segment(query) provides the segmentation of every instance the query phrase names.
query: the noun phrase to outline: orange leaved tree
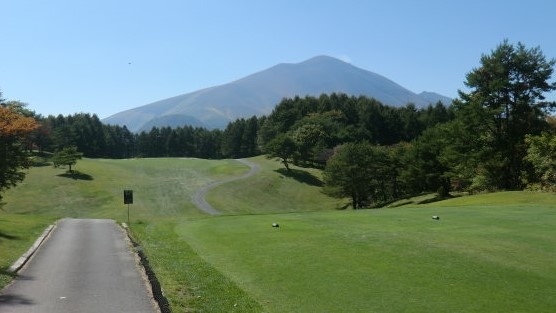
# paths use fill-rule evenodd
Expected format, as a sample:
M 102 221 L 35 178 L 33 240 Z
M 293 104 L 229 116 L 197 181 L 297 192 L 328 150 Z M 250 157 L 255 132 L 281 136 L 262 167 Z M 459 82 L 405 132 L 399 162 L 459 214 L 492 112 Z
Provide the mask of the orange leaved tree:
M 25 148 L 24 143 L 26 137 L 39 126 L 35 119 L 23 115 L 11 108 L 0 103 L 0 199 L 2 192 L 20 182 L 24 179 L 25 174 L 22 170 L 30 166 L 29 156 Z

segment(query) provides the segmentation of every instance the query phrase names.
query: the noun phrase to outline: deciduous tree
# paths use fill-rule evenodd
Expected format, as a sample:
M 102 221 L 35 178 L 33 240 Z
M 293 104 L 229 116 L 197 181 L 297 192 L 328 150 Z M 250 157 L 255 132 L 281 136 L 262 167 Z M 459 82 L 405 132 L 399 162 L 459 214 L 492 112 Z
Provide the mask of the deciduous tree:
M 529 182 L 531 187 L 539 186 L 541 189 L 545 190 L 556 191 L 556 137 L 554 134 L 544 133 L 539 136 L 527 136 L 525 140 L 528 146 L 526 160 L 531 163 L 534 169 L 535 176 Z
M 266 144 L 265 148 L 265 152 L 269 158 L 278 158 L 288 171 L 290 170 L 289 165 L 293 160 L 292 159 L 297 149 L 296 143 L 289 135 L 285 134 L 281 134 Z
M 25 174 L 22 170 L 30 166 L 29 156 L 26 151 L 24 144 L 25 138 L 39 126 L 35 119 L 23 115 L 16 110 L 2 104 L 0 107 L 0 193 L 24 180 Z

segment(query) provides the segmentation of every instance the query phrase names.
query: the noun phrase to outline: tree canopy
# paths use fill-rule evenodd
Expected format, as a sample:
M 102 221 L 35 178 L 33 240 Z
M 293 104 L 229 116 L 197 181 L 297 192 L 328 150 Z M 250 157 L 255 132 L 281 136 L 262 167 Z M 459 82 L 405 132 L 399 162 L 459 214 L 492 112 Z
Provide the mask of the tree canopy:
M 526 150 L 525 137 L 529 134 L 537 135 L 547 127 L 546 116 L 556 106 L 554 102 L 545 101 L 545 94 L 556 89 L 556 82 L 550 82 L 556 60 L 547 60 L 538 47 L 529 49 L 519 42 L 515 47 L 506 40 L 488 55 L 481 56 L 481 66 L 467 74 L 465 84 L 471 91 L 467 93 L 460 91 L 460 98 L 454 104 L 458 123 L 453 125 L 463 129 L 467 136 L 462 137 L 453 136 L 454 140 L 459 140 L 459 145 L 464 149 L 459 149 L 460 159 L 467 158 L 473 170 L 466 169 L 467 173 L 480 178 L 495 189 L 519 189 L 523 187 L 521 177 L 523 171 L 529 171 L 524 161 Z M 474 135 L 476 140 L 468 140 L 469 133 Z
M 71 167 L 76 164 L 78 160 L 82 158 L 83 153 L 79 152 L 75 146 L 69 146 L 71 147 L 66 147 L 60 150 L 55 152 L 52 158 L 55 167 L 62 165 L 67 165 L 69 168 L 69 173 L 73 172 Z
M 22 170 L 28 168 L 30 164 L 29 156 L 27 152 L 27 146 L 30 134 L 39 127 L 38 123 L 31 117 L 27 117 L 20 113 L 17 108 L 12 107 L 3 102 L 0 104 L 0 193 L 5 190 L 16 185 L 24 179 L 25 174 Z

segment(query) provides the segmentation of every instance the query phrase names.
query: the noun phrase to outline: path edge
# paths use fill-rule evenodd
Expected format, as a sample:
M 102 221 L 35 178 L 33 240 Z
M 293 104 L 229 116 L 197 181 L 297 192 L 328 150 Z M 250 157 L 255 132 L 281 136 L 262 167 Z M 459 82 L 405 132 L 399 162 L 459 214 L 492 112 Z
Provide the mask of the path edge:
M 28 261 L 50 234 L 57 224 L 57 220 L 54 224 L 49 225 L 37 239 L 31 247 L 17 260 L 12 265 L 7 271 L 10 273 L 18 273 Z
M 161 313 L 171 313 L 170 305 L 162 290 L 159 280 L 158 280 L 154 271 L 150 265 L 148 258 L 145 254 L 141 248 L 139 243 L 135 240 L 131 234 L 129 226 L 125 223 L 121 223 L 121 226 L 124 230 L 135 251 L 134 251 L 138 258 L 139 258 L 139 262 L 144 272 L 147 277 L 149 284 L 151 288 L 151 292 L 156 303 Z

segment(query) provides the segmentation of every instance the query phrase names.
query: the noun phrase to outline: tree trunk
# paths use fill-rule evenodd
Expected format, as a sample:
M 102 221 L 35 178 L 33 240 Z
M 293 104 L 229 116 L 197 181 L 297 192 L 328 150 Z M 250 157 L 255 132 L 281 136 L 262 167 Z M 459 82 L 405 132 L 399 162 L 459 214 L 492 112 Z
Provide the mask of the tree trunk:
M 352 193 L 352 197 L 351 195 L 352 201 L 352 206 L 355 211 L 357 208 L 357 197 L 355 193 Z

